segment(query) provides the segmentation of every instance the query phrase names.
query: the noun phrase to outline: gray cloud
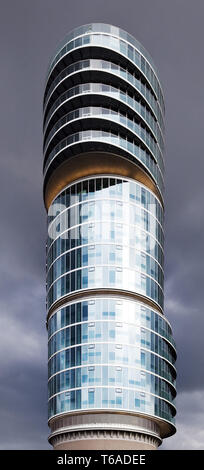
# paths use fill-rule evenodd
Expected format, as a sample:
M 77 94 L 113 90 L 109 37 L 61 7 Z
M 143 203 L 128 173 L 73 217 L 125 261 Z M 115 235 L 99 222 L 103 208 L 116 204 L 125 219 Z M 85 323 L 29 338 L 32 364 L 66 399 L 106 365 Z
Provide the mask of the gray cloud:
M 178 411 L 177 420 L 177 433 L 170 438 L 164 440 L 160 450 L 170 449 L 174 450 L 203 450 L 204 434 L 203 424 L 204 416 L 203 389 L 202 391 L 198 391 L 188 392 L 179 393 L 177 399 L 177 407 Z
M 30 2 L 23 0 L 16 2 L 9 0 L 1 7 L 0 50 L 2 64 L 0 93 L 1 111 L 0 115 L 1 155 L 0 185 L 1 189 L 1 224 L 0 229 L 1 251 L 0 318 L 0 350 L 2 359 L 0 370 L 0 432 L 1 436 L 0 449 L 50 448 L 47 442 L 47 343 L 45 324 L 45 253 L 46 219 L 42 201 L 42 100 L 46 68 L 57 44 L 68 31 L 81 24 L 97 21 L 115 24 L 130 32 L 147 48 L 157 65 L 165 93 L 166 113 L 166 281 L 165 312 L 172 324 L 178 349 L 178 416 L 177 420 L 178 432 L 175 436 L 165 441 L 162 448 L 203 448 L 203 392 L 204 388 L 203 339 L 203 234 L 204 230 L 203 203 L 203 121 L 203 77 L 204 73 L 203 50 L 203 23 L 204 5 L 202 0 L 173 0 L 169 2 L 161 0 L 125 0 L 112 0 L 105 5 L 98 0 L 81 1 L 49 0 Z

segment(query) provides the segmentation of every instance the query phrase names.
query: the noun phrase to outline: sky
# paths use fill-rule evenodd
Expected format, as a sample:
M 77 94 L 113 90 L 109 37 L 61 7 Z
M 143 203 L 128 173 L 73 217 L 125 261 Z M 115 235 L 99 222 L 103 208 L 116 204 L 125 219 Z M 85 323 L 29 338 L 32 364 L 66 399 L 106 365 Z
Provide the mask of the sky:
M 45 265 L 46 213 L 43 205 L 42 186 L 42 103 L 46 71 L 49 60 L 55 51 L 57 45 L 72 28 L 91 22 L 102 22 L 121 27 L 136 37 L 150 53 L 158 69 L 165 96 L 166 112 L 166 122 L 165 269 L 165 314 L 172 325 L 178 353 L 177 368 L 177 433 L 163 442 L 161 449 L 204 449 L 204 360 L 203 347 L 204 325 L 203 304 L 204 284 L 203 280 L 204 204 L 204 188 L 203 184 L 204 164 L 203 145 L 204 127 L 204 84 L 203 34 L 204 0 L 86 0 L 1 0 L 0 33 L 1 78 L 0 83 L 0 204 L 1 208 L 0 241 L 1 250 L 0 265 L 0 449 L 51 449 L 47 439 L 49 432 L 47 424 L 47 343 L 45 299 Z

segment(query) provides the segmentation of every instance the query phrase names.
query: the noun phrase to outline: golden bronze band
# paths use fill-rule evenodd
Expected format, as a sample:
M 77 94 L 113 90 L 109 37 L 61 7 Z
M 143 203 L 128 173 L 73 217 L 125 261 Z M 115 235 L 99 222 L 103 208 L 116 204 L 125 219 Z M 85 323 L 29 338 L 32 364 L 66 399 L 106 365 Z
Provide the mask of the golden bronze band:
M 90 152 L 86 153 L 80 154 L 69 159 L 60 165 L 53 173 L 50 177 L 44 189 L 44 198 L 45 206 L 47 210 L 56 196 L 60 192 L 69 184 L 81 178 L 97 175 L 103 175 L 107 174 L 118 175 L 122 177 L 126 177 L 131 178 L 143 184 L 155 194 L 163 206 L 163 201 L 155 182 L 153 180 L 145 171 L 136 164 L 123 157 L 110 153 Z

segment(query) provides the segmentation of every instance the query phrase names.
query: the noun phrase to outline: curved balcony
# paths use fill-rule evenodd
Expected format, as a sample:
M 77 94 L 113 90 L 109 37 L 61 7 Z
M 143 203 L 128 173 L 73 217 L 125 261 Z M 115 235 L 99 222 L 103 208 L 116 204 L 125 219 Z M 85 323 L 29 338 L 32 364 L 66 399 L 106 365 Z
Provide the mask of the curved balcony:
M 157 142 L 162 152 L 164 149 L 163 137 L 157 123 L 149 111 L 140 103 L 126 93 L 115 87 L 101 83 L 86 83 L 84 84 L 75 86 L 65 92 L 58 98 L 50 109 L 47 115 L 44 126 L 44 138 L 46 138 L 48 133 L 57 120 L 67 112 L 73 110 L 73 107 L 82 107 L 82 101 L 85 106 L 100 105 L 104 105 L 105 96 L 108 104 L 113 106 L 114 102 L 117 110 L 120 109 L 130 113 L 133 117 L 137 115 L 147 128 Z
M 164 190 L 164 103 L 162 90 L 152 59 L 139 42 L 123 30 L 109 25 L 93 23 L 75 29 L 63 40 L 49 66 L 44 95 L 44 190 L 45 204 L 48 211 L 48 234 L 46 254 L 46 284 L 47 296 L 49 423 L 51 430 L 50 442 L 55 446 L 67 446 L 75 431 L 77 441 L 85 437 L 81 434 L 82 427 L 91 438 L 90 429 L 123 429 L 123 433 L 148 441 L 150 447 L 159 445 L 162 438 L 175 434 L 176 351 L 171 328 L 163 313 L 164 293 L 164 234 L 163 230 L 164 218 L 163 194 Z
M 157 145 L 149 132 L 136 122 L 121 114 L 108 108 L 98 107 L 87 107 L 81 108 L 72 111 L 58 120 L 49 133 L 45 142 L 44 155 L 44 161 L 46 162 L 48 155 L 59 142 L 69 135 L 82 130 L 91 130 L 89 129 L 98 130 L 102 129 L 105 131 L 111 130 L 117 133 L 124 133 L 127 137 L 128 140 L 134 139 L 138 139 L 138 144 L 141 142 L 146 148 L 146 149 L 158 163 L 162 174 L 164 173 L 164 166 L 163 157 Z
M 98 27 L 99 34 L 93 33 L 89 34 L 85 34 L 71 41 L 66 42 L 65 40 L 64 46 L 52 61 L 51 65 L 48 70 L 47 85 L 45 93 L 45 96 L 51 82 L 64 66 L 64 64 L 69 65 L 70 62 L 73 62 L 73 52 L 78 52 L 78 49 L 83 55 L 83 49 L 92 46 L 92 48 L 98 46 L 98 49 L 101 49 L 101 52 L 105 51 L 105 59 L 107 58 L 109 49 L 113 57 L 114 50 L 119 56 L 121 64 L 124 60 L 125 66 L 128 61 L 130 65 L 137 68 L 150 85 L 154 93 L 157 97 L 164 113 L 164 102 L 161 87 L 153 69 L 142 53 L 142 55 L 137 47 L 133 47 L 124 40 L 120 40 L 118 36 L 114 37 L 109 34 L 102 34 Z M 70 53 L 72 50 L 72 57 Z M 96 25 L 99 27 L 102 25 Z
M 81 147 L 84 151 L 91 150 L 114 151 L 115 147 L 117 154 L 121 155 L 142 166 L 150 174 L 157 185 L 162 196 L 164 189 L 163 177 L 159 167 L 151 155 L 136 144 L 110 132 L 89 130 L 88 131 L 84 131 L 71 135 L 56 146 L 50 154 L 45 164 L 44 171 L 44 175 L 45 179 L 50 168 L 51 172 L 53 168 L 63 161 L 76 153 L 80 153 Z
M 70 65 L 59 73 L 55 80 L 52 82 L 48 91 L 44 105 L 44 119 L 47 113 L 54 102 L 65 90 L 70 88 L 76 84 L 80 84 L 82 80 L 87 82 L 94 81 L 90 78 L 95 76 L 97 82 L 105 82 L 106 79 L 117 86 L 119 82 L 121 87 L 128 86 L 132 93 L 138 93 L 138 96 L 144 100 L 144 102 L 154 114 L 160 125 L 162 133 L 164 133 L 164 119 L 157 101 L 146 85 L 142 83 L 141 79 L 137 78 L 127 70 L 116 64 L 105 60 L 93 59 L 85 59 L 87 60 L 80 61 Z

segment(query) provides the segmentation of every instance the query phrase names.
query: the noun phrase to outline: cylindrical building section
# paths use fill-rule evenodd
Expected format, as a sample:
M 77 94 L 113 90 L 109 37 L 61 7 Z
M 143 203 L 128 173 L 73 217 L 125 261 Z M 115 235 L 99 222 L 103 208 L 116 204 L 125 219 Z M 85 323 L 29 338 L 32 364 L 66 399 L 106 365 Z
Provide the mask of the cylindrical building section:
M 90 24 L 75 29 L 65 38 L 49 66 L 44 97 L 44 200 L 48 215 L 47 270 L 48 380 L 48 401 L 50 434 L 49 440 L 55 449 L 154 449 L 167 437 L 175 433 L 174 417 L 176 413 L 175 405 L 176 353 L 171 327 L 163 313 L 164 293 L 164 237 L 163 228 L 164 216 L 163 183 L 164 165 L 164 102 L 160 82 L 150 56 L 132 36 L 117 27 L 104 24 Z

